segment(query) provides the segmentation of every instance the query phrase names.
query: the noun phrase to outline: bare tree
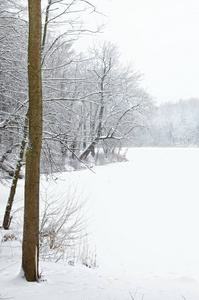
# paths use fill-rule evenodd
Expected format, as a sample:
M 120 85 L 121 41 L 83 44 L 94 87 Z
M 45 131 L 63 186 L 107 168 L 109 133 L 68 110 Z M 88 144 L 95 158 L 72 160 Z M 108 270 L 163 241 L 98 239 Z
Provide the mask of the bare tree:
M 3 228 L 6 230 L 8 230 L 10 226 L 12 218 L 11 216 L 11 212 L 14 200 L 14 198 L 17 186 L 18 180 L 20 178 L 20 173 L 23 163 L 24 156 L 26 145 L 27 138 L 28 132 L 28 113 L 27 116 L 25 120 L 24 130 L 24 134 L 23 139 L 21 143 L 20 154 L 19 152 L 19 157 L 16 168 L 14 172 L 12 183 L 10 190 L 10 192 L 4 216 L 3 224 Z
M 104 141 L 112 141 L 114 140 L 119 142 L 132 138 L 132 134 L 136 128 L 144 127 L 144 122 L 148 111 L 152 108 L 152 103 L 149 95 L 140 86 L 140 74 L 133 69 L 132 66 L 123 66 L 119 61 L 119 56 L 116 46 L 109 43 L 105 43 L 101 46 L 96 47 L 92 50 L 94 58 L 90 66 L 90 71 L 93 78 L 92 82 L 95 89 L 95 93 L 92 97 L 93 102 L 97 103 L 96 110 L 91 112 L 92 128 L 93 133 L 90 142 L 80 155 L 80 159 L 86 159 L 90 153 L 94 153 L 95 147 L 101 142 L 101 147 Z
M 26 163 L 25 192 L 24 224 L 22 255 L 22 266 L 26 280 L 29 281 L 38 281 L 39 275 L 39 267 L 38 269 L 39 261 L 39 194 L 40 172 L 40 156 L 42 140 L 42 92 L 41 69 L 41 0 L 29 0 L 28 4 L 29 14 L 29 29 L 28 52 L 28 75 L 29 97 L 29 144 L 27 152 Z

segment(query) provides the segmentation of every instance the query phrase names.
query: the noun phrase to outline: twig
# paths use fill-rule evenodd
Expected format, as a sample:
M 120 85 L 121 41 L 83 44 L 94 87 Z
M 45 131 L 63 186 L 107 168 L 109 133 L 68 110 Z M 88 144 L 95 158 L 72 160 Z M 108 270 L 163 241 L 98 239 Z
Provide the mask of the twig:
M 130 293 L 132 292 L 129 292 L 131 299 L 134 300 L 134 298 L 132 294 Z

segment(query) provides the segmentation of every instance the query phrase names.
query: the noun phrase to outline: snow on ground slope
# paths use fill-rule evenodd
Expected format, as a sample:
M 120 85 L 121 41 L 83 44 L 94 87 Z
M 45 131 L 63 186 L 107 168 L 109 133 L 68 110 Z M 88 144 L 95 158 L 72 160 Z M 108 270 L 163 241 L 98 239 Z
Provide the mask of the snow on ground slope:
M 20 255 L 20 244 L 16 241 L 0 243 L 0 293 L 4 298 L 23 299 L 39 299 L 98 300 L 129 300 L 133 298 L 137 300 L 181 300 L 199 300 L 199 241 L 198 237 L 199 225 L 198 211 L 199 195 L 199 149 L 142 149 L 138 148 L 128 150 L 128 162 L 94 168 L 95 174 L 88 170 L 77 172 L 59 174 L 59 181 L 49 183 L 42 179 L 42 189 L 55 190 L 56 194 L 67 190 L 69 186 L 77 187 L 83 198 L 89 197 L 89 218 L 90 244 L 96 246 L 98 269 L 89 269 L 82 265 L 70 266 L 65 262 L 41 261 L 41 269 L 47 281 L 39 283 L 27 283 L 18 276 L 21 262 Z M 0 211 L 0 220 L 1 222 L 6 199 L 8 188 L 0 185 L 1 196 Z M 20 206 L 23 195 L 23 184 L 18 190 L 16 206 Z M 0 233 L 2 237 L 4 233 L 2 229 Z

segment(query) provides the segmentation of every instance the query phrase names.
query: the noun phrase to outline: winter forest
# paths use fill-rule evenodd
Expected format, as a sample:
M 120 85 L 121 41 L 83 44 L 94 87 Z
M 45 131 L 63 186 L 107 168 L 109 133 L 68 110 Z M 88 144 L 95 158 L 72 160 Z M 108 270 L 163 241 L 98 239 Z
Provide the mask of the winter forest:
M 177 244 L 173 236 L 167 237 L 167 227 L 176 232 L 181 244 L 187 228 L 183 223 L 187 213 L 194 218 L 189 224 L 193 235 L 196 225 L 194 215 L 183 202 L 183 191 L 176 194 L 177 204 L 169 196 L 166 200 L 168 207 L 159 203 L 159 188 L 167 196 L 169 186 L 178 186 L 178 179 L 187 184 L 187 179 L 179 177 L 183 172 L 182 160 L 188 176 L 192 173 L 191 164 L 198 160 L 199 132 L 199 98 L 181 99 L 176 103 L 166 102 L 160 105 L 142 85 L 142 75 L 132 63 L 123 63 L 118 46 L 108 41 L 95 38 L 93 43 L 87 45 L 87 50 L 78 49 L 76 42 L 85 36 L 98 37 L 103 30 L 103 11 L 98 11 L 97 1 L 73 0 L 54 0 L 0 1 L 0 187 L 0 299 L 65 299 L 72 300 L 111 299 L 156 300 L 177 299 L 196 300 L 199 295 L 198 280 L 199 261 L 190 262 L 190 255 L 186 255 L 190 250 L 192 239 L 187 245 Z M 93 27 L 85 21 L 91 16 L 97 19 L 99 15 L 102 21 Z M 182 246 L 185 252 L 180 256 L 177 250 L 165 252 L 171 245 Z M 157 229 L 163 221 L 162 230 L 165 239 L 158 234 Z M 177 274 L 174 282 L 163 274 Z M 148 246 L 153 238 L 157 253 Z M 195 208 L 197 198 L 195 194 L 190 201 Z M 191 157 L 187 154 L 186 149 L 192 150 L 190 165 L 186 162 Z M 180 205 L 183 205 L 179 221 L 177 217 Z M 151 207 L 145 200 L 151 195 Z M 134 245 L 128 244 L 132 233 Z M 169 169 L 166 157 L 175 170 Z M 175 229 L 177 221 L 182 234 Z M 172 263 L 177 266 L 177 271 L 172 271 Z M 139 258 L 145 268 L 138 267 Z M 184 261 L 187 266 L 180 270 Z M 131 201 L 137 201 L 134 208 Z M 164 248 L 164 240 L 169 241 Z M 163 186 L 163 182 L 167 182 L 167 187 Z M 194 194 L 194 188 L 189 186 Z

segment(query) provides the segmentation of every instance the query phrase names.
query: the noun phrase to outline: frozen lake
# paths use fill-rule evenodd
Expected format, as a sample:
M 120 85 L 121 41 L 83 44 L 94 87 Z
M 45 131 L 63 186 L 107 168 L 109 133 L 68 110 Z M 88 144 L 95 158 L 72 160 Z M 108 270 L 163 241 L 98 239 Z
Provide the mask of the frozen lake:
M 181 300 L 199 300 L 199 219 L 198 215 L 199 201 L 199 149 L 161 149 L 133 148 L 128 151 L 127 156 L 130 161 L 94 168 L 95 174 L 88 170 L 61 174 L 59 183 L 46 183 L 42 180 L 42 188 L 47 185 L 49 190 L 54 190 L 58 193 L 66 191 L 69 186 L 75 187 L 79 192 L 83 191 L 83 197 L 88 198 L 89 209 L 88 214 L 90 219 L 88 229 L 91 233 L 89 238 L 92 247 L 96 247 L 98 268 L 90 271 L 94 276 L 88 275 L 88 283 L 84 285 L 84 293 L 77 292 L 76 286 L 78 282 L 73 282 L 73 290 L 70 294 L 69 300 L 88 300 L 95 299 L 100 300 L 104 299 L 117 300 L 130 299 L 130 291 L 135 300 Z M 63 292 L 59 299 L 66 299 L 68 290 L 64 280 L 72 271 L 63 276 L 61 269 L 57 270 L 57 264 L 55 274 L 62 273 L 62 281 L 59 285 L 56 275 L 53 278 L 53 263 L 41 262 L 45 270 L 46 279 L 51 278 L 52 283 Z M 22 184 L 18 191 L 17 199 L 19 203 L 23 193 Z M 1 187 L 2 194 L 6 200 L 7 188 Z M 54 299 L 57 295 L 51 291 L 47 299 Z M 15 293 L 15 288 L 8 282 L 9 289 Z M 38 300 L 39 294 L 39 289 L 33 288 Z M 81 278 L 81 273 L 76 266 L 74 273 L 78 271 Z M 92 293 L 93 287 L 97 289 L 95 294 Z M 26 299 L 17 294 L 19 299 Z M 103 282 L 98 283 L 99 277 Z

